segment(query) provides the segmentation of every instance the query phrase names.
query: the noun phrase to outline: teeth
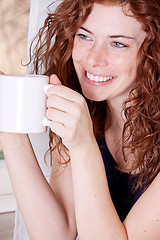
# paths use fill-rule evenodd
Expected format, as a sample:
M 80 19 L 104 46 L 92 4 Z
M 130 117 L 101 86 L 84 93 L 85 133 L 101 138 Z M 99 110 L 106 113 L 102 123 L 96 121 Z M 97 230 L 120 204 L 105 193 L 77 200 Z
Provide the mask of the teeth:
M 111 80 L 113 77 L 111 76 L 109 77 L 95 76 L 88 72 L 86 74 L 88 78 L 92 81 L 99 82 L 103 82 Z

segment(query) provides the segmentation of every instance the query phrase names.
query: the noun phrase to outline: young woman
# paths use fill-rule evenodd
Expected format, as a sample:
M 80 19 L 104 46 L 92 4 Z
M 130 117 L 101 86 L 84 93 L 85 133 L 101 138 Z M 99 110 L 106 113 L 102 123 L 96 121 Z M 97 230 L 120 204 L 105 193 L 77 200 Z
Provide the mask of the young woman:
M 1 134 L 1 139 L 16 197 L 31 239 L 45 240 L 54 239 L 75 239 L 78 234 L 80 240 L 115 240 L 119 239 L 140 240 L 160 239 L 160 177 L 159 173 L 160 141 L 160 93 L 160 3 L 156 0 L 128 0 L 80 1 L 64 0 L 55 13 L 49 13 L 43 28 L 39 31 L 39 37 L 33 57 L 35 72 L 50 75 L 50 82 L 55 85 L 48 90 L 47 110 L 46 115 L 51 121 L 50 129 L 50 149 L 53 162 L 53 171 L 49 185 L 41 173 L 27 135 L 9 134 Z M 41 69 L 46 69 L 42 73 Z

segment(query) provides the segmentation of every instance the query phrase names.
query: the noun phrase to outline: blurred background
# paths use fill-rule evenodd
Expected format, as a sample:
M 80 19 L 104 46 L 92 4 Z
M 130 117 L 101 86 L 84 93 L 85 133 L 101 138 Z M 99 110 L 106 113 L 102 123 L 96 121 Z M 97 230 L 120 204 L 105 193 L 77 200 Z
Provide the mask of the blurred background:
M 27 46 L 27 42 L 28 28 L 30 5 L 30 0 L 0 0 L 0 71 L 1 71 L 7 74 L 24 74 L 27 68 L 20 63 L 26 64 Z M 15 206 L 15 200 L 7 170 L 3 155 L 3 152 L 0 145 L 0 208 L 0 240 L 9 240 L 13 239 L 14 214 Z
M 29 14 L 30 4 L 30 0 L 0 0 L 0 70 L 6 73 L 25 73 L 25 69 L 26 68 L 21 65 L 22 58 L 24 63 L 26 58 L 27 40 L 28 26 Z

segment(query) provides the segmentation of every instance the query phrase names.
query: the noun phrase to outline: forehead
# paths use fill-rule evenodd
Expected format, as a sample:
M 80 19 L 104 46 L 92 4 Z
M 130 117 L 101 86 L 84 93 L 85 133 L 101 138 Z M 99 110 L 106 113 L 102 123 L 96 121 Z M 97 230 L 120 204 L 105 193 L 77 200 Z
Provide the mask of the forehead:
M 115 35 L 119 34 L 124 35 L 129 35 L 133 37 L 138 37 L 139 34 L 142 33 L 144 34 L 141 23 L 136 20 L 136 18 L 134 18 L 132 13 L 126 5 L 124 8 L 125 12 L 132 16 L 126 16 L 122 8 L 122 6 L 118 5 L 114 6 L 110 5 L 104 5 L 95 3 L 93 6 L 93 9 L 87 20 L 83 25 L 84 27 L 89 28 L 90 31 L 94 33 L 94 31 L 97 31 L 101 34 Z

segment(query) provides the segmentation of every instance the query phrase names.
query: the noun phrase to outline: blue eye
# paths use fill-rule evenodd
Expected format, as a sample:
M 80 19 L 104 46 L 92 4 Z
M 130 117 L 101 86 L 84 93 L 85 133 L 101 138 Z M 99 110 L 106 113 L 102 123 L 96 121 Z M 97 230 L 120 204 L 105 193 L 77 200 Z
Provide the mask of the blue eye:
M 85 40 L 90 40 L 90 38 L 84 34 L 78 34 L 76 35 L 80 37 L 80 39 Z
M 114 42 L 112 43 L 114 47 L 119 48 L 126 48 L 127 46 L 128 45 L 118 42 Z

